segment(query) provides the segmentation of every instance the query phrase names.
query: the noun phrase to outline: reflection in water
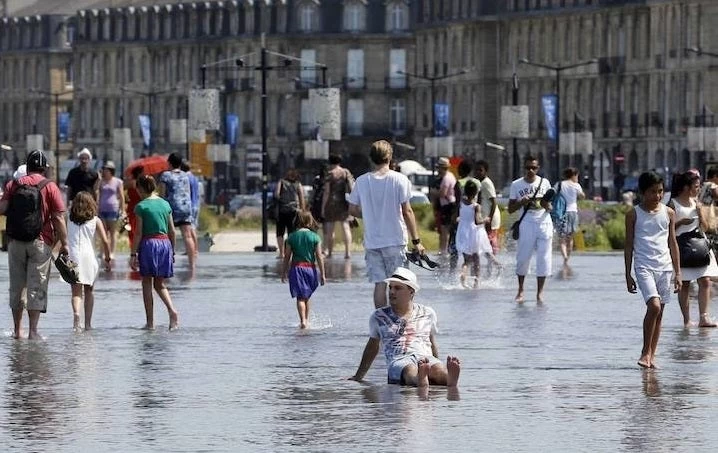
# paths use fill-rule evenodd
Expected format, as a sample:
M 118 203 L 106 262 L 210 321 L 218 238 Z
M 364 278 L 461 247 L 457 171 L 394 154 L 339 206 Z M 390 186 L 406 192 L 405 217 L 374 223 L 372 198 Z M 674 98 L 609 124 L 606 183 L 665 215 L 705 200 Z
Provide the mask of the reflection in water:
M 158 441 L 165 442 L 172 431 L 165 418 L 177 398 L 171 380 L 167 378 L 168 372 L 171 376 L 174 362 L 171 345 L 173 340 L 172 334 L 149 331 L 140 333 L 136 339 L 139 349 L 137 356 L 135 384 L 139 387 L 131 392 L 134 401 L 133 405 L 136 410 L 136 428 L 143 441 L 150 442 Z
M 5 403 L 8 414 L 7 428 L 18 438 L 41 440 L 56 439 L 62 436 L 65 431 L 62 420 L 57 411 L 63 406 L 54 391 L 56 383 L 46 344 L 42 341 L 14 341 L 9 350 L 9 367 L 8 380 L 5 386 Z
M 560 271 L 557 273 L 557 277 L 561 280 L 569 280 L 573 278 L 574 274 L 574 272 L 572 268 L 566 263 L 564 263 Z

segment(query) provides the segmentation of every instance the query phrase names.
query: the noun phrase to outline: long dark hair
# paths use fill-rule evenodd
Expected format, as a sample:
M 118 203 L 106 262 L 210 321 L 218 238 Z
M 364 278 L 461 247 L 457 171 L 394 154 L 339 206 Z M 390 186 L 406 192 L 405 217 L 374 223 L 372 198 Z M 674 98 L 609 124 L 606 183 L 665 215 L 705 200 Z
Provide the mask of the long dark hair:
M 671 191 L 671 198 L 678 197 L 683 191 L 685 187 L 689 187 L 693 185 L 693 184 L 701 178 L 693 172 L 689 171 L 679 174 L 674 177 L 672 184 Z

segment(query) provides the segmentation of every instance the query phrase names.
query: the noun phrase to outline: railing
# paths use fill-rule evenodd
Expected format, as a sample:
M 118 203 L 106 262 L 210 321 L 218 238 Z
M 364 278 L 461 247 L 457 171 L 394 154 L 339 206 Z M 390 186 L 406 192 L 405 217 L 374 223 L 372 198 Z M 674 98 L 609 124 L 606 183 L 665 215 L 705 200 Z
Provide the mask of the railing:
M 386 77 L 385 82 L 385 88 L 392 90 L 403 90 L 408 89 L 407 76 L 403 74 L 401 75 L 394 75 Z
M 347 90 L 361 90 L 366 89 L 367 82 L 365 77 L 343 77 L 343 88 Z

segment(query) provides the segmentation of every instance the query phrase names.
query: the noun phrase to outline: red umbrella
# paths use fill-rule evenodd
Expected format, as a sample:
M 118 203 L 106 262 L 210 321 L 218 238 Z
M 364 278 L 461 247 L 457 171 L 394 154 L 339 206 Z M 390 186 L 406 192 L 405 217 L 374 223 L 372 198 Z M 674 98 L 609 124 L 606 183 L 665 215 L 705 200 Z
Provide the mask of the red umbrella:
M 124 172 L 126 176 L 130 176 L 133 170 L 138 167 L 143 167 L 143 174 L 150 175 L 154 175 L 170 169 L 167 159 L 167 155 L 154 155 L 134 160 L 128 165 Z

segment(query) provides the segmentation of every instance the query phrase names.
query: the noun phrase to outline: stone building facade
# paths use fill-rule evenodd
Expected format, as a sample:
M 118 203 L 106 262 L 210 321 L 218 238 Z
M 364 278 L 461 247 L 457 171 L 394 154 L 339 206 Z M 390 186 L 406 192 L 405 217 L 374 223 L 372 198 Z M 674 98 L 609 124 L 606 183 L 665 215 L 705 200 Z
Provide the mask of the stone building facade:
M 262 33 L 266 36 L 266 46 L 273 51 L 326 65 L 327 84 L 342 87 L 343 141 L 331 143 L 332 150 L 343 153 L 355 170 L 366 169 L 366 144 L 377 138 L 389 138 L 411 146 L 396 148 L 400 157 L 423 159 L 422 140 L 432 134 L 431 78 L 435 79 L 434 101 L 451 105 L 449 125 L 455 153 L 489 160 L 498 185 L 506 184 L 515 174 L 512 140 L 499 136 L 499 108 L 512 102 L 512 74 L 520 78 L 519 103 L 530 107 L 530 138 L 518 140 L 517 156 L 533 153 L 545 164 L 556 161 L 555 149 L 547 137 L 541 111 L 540 95 L 555 92 L 555 72 L 520 63 L 521 59 L 553 66 L 566 66 L 594 59 L 598 62 L 561 72 L 561 130 L 593 132 L 593 153 L 560 157 L 560 164 L 599 169 L 602 160 L 607 182 L 617 172 L 627 174 L 644 168 L 684 168 L 700 165 L 712 156 L 687 150 L 686 128 L 712 121 L 718 90 L 714 59 L 685 50 L 692 47 L 714 50 L 718 4 L 710 0 L 316 0 L 170 2 L 125 1 L 104 9 L 85 8 L 66 16 L 12 17 L 0 23 L 0 92 L 0 139 L 19 146 L 34 127 L 53 138 L 52 97 L 28 90 L 32 85 L 45 92 L 63 92 L 72 80 L 75 91 L 60 108 L 73 109 L 73 147 L 90 146 L 101 156 L 112 153 L 111 129 L 122 125 L 130 127 L 138 155 L 143 147 L 137 115 L 153 112 L 154 151 L 180 149 L 168 143 L 170 119 L 187 117 L 187 90 L 202 85 L 201 65 L 227 59 L 227 63 L 208 67 L 204 83 L 222 90 L 223 111 L 240 116 L 240 138 L 230 171 L 233 178 L 240 178 L 245 145 L 259 143 L 260 106 L 259 73 L 249 69 L 257 64 Z M 323 84 L 322 72 L 306 66 L 281 69 L 283 61 L 276 56 L 271 63 L 279 69 L 269 72 L 269 149 L 275 176 L 290 165 L 302 165 L 302 142 L 310 133 L 307 120 L 307 88 Z M 47 34 L 40 46 L 33 47 L 23 31 L 35 27 Z M 486 142 L 501 143 L 505 152 L 485 147 Z M 246 67 L 238 69 L 232 61 L 242 55 Z

